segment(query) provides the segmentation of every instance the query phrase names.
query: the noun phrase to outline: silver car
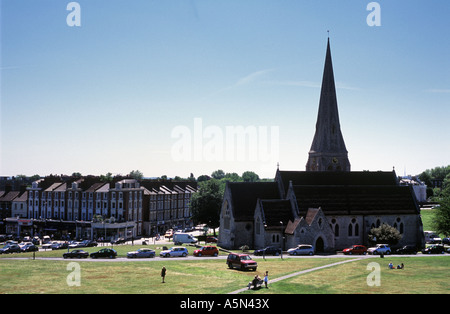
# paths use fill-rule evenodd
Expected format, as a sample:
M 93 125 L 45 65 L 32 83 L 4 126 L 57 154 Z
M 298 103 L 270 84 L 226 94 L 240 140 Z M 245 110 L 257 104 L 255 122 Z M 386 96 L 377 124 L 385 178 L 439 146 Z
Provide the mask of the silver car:
M 184 247 L 172 247 L 171 249 L 162 251 L 160 252 L 160 256 L 163 257 L 186 257 L 188 254 L 188 250 Z
M 287 251 L 289 255 L 314 255 L 314 249 L 312 245 L 299 245 L 295 248 L 292 248 Z

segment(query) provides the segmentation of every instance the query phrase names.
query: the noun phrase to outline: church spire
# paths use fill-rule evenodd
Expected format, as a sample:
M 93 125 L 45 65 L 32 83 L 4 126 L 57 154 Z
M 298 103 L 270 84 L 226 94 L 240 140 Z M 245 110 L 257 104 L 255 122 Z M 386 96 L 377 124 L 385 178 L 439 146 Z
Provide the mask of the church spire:
M 350 171 L 350 164 L 348 158 L 348 154 L 341 131 L 338 110 L 336 93 L 329 38 L 328 37 L 326 55 L 322 83 L 317 120 L 316 125 L 316 130 L 309 154 L 308 162 L 306 166 L 306 171 Z

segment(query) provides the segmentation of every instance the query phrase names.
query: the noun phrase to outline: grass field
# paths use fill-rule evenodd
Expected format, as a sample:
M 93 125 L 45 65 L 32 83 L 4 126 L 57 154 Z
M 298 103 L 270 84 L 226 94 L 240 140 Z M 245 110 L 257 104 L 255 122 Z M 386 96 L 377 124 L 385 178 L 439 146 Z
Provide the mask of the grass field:
M 123 293 L 146 294 L 225 294 L 245 287 L 256 273 L 227 269 L 224 260 L 209 260 L 201 259 L 193 261 L 159 260 L 131 262 L 80 261 L 80 286 L 68 286 L 66 279 L 71 273 L 72 269 L 67 270 L 67 266 L 72 260 L 55 261 L 51 260 L 12 260 L 0 259 L 0 293 L 61 294 L 79 293 L 84 294 L 110 294 Z M 417 293 L 421 294 L 432 293 L 450 293 L 450 276 L 448 272 L 450 261 L 449 256 L 433 256 L 431 257 L 391 257 L 366 259 L 315 271 L 271 284 L 269 289 L 251 290 L 243 293 L 275 293 L 279 294 L 320 293 Z M 295 272 L 329 264 L 344 260 L 343 258 L 286 258 L 276 259 L 258 260 L 259 266 L 257 273 L 262 276 L 267 269 L 272 279 Z M 379 262 L 381 269 L 381 285 L 377 287 L 368 287 L 366 279 L 370 272 L 366 269 L 369 262 Z M 386 265 L 390 262 L 397 264 L 402 262 L 406 265 L 404 270 L 388 270 Z M 161 283 L 160 272 L 163 265 L 167 267 L 166 283 Z
M 66 280 L 73 270 L 66 267 L 73 260 L 32 260 L 33 253 L 22 253 L 11 255 L 0 255 L 0 294 L 16 293 L 33 294 L 45 293 L 50 294 L 114 294 L 118 293 L 149 294 L 224 294 L 243 288 L 254 276 L 256 272 L 245 272 L 227 269 L 224 259 L 208 260 L 200 258 L 193 261 L 185 260 L 181 261 L 157 258 L 152 260 L 128 261 L 94 261 L 79 261 L 80 269 L 80 286 L 69 286 Z M 383 259 L 377 258 L 364 259 L 311 272 L 270 284 L 270 289 L 265 289 L 244 291 L 243 294 L 263 294 L 338 293 L 389 294 L 396 293 L 439 294 L 450 294 L 450 255 L 440 256 L 412 257 L 387 256 Z M 300 259 L 294 258 L 258 260 L 259 267 L 256 274 L 262 276 L 267 269 L 272 279 L 300 271 L 330 264 L 345 260 L 345 258 L 322 258 Z M 368 286 L 366 280 L 371 271 L 366 269 L 369 262 L 376 262 L 380 264 L 380 286 Z M 125 257 L 127 252 L 137 249 L 141 246 L 120 245 L 114 247 L 120 257 Z M 66 250 L 49 251 L 45 252 L 37 252 L 35 257 L 61 257 Z M 421 212 L 425 231 L 431 223 L 432 211 Z M 387 265 L 391 261 L 394 265 L 405 263 L 405 270 L 388 270 Z M 168 269 L 165 285 L 161 283 L 160 271 L 163 265 Z M 148 247 L 156 250 L 157 256 L 162 249 L 161 245 L 149 245 Z M 102 247 L 82 248 L 89 252 L 97 251 Z M 11 256 L 25 258 L 18 260 L 4 259 Z M 195 248 L 187 246 L 190 256 Z

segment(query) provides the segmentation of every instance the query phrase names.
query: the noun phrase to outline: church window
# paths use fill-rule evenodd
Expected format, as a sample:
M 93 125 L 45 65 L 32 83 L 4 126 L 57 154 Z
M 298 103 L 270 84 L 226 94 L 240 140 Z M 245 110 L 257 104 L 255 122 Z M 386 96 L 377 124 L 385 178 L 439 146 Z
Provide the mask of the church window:
M 351 224 L 349 224 L 348 229 L 348 235 L 349 237 L 353 236 L 353 225 Z
M 359 225 L 357 224 L 355 224 L 355 236 L 359 236 Z
M 322 226 L 322 219 L 321 217 L 318 221 L 318 224 L 321 229 Z
M 279 234 L 273 234 L 272 237 L 272 243 L 279 243 L 280 239 L 280 238 Z
M 400 223 L 400 231 L 399 229 L 400 234 L 403 234 L 404 232 L 404 224 L 402 223 Z
M 258 217 L 256 222 L 255 231 L 258 236 L 260 233 L 260 228 L 261 222 L 259 217 Z
M 339 237 L 339 226 L 337 223 L 334 228 L 335 236 L 338 237 Z
M 381 223 L 380 219 L 377 219 L 376 223 L 376 227 L 379 228 L 381 224 Z

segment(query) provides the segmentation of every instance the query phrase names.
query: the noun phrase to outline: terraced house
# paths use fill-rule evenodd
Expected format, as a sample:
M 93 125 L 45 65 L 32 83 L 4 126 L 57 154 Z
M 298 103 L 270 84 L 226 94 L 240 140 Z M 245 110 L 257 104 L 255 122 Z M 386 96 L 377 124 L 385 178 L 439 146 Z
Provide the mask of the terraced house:
M 35 181 L 25 190 L 21 192 L 15 191 L 2 192 L 1 196 L 5 201 L 3 232 L 12 234 L 27 233 L 33 235 L 53 234 L 61 237 L 65 236 L 89 239 L 95 239 L 102 238 L 108 240 L 120 237 L 129 238 L 147 235 L 158 232 L 163 233 L 166 229 L 176 227 L 184 227 L 192 223 L 189 205 L 192 194 L 196 192 L 196 182 L 180 182 L 145 180 L 139 181 L 128 178 L 117 178 L 110 182 L 101 182 L 99 177 L 89 176 L 78 178 L 59 176 L 50 176 Z M 22 206 L 22 212 L 16 211 L 13 217 L 11 209 L 11 205 Z M 23 220 L 27 219 L 27 224 L 19 226 Z

